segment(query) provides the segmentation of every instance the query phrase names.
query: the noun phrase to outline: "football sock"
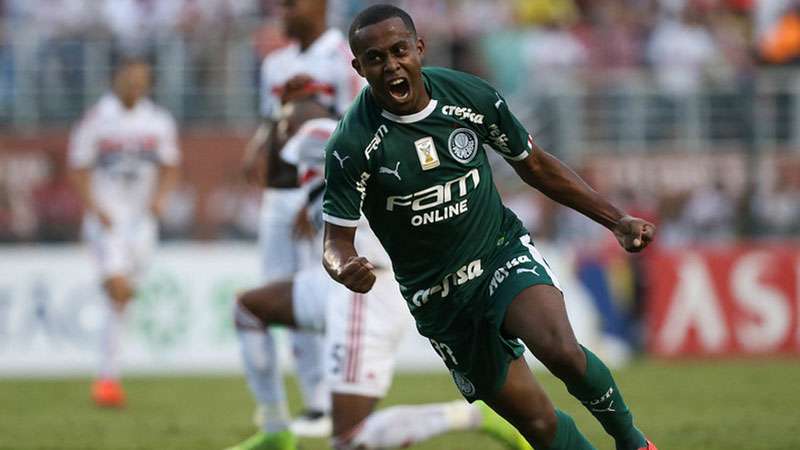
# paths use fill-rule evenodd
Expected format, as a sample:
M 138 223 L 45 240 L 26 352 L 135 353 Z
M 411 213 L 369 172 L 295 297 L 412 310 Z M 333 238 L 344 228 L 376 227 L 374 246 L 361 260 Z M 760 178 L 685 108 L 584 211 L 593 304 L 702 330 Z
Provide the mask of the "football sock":
M 246 378 L 251 391 L 255 398 L 259 408 L 259 425 L 264 432 L 269 433 L 279 432 L 288 429 L 289 417 L 284 388 L 282 380 L 275 342 L 271 331 L 266 328 L 259 319 L 252 314 L 237 301 L 235 308 L 235 320 L 238 340 L 239 340 Z
M 330 411 L 330 393 L 325 384 L 322 364 L 323 335 L 314 332 L 291 331 L 291 337 L 293 354 L 295 359 L 297 376 L 304 403 L 306 410 L 317 411 L 326 413 Z
M 362 448 L 368 450 L 403 448 L 449 431 L 475 429 L 479 427 L 482 421 L 482 416 L 478 407 L 460 400 L 446 403 L 422 405 L 408 405 L 391 407 L 377 411 L 366 418 L 356 429 L 354 433 L 344 439 L 334 438 L 334 448 L 343 449 Z
M 582 434 L 577 428 L 572 418 L 568 414 L 556 409 L 557 423 L 556 435 L 552 444 L 545 450 L 597 450 Z
M 121 342 L 125 331 L 126 315 L 127 308 L 120 309 L 114 307 L 108 299 L 105 321 L 102 327 L 100 335 L 100 354 L 98 370 L 98 378 L 103 379 L 110 379 L 117 380 L 120 376 L 120 364 Z
M 624 401 L 620 391 L 615 382 L 609 369 L 599 358 L 586 348 L 582 347 L 587 359 L 587 367 L 585 376 L 579 381 L 566 383 L 568 391 L 582 403 L 601 424 L 605 431 L 615 439 L 617 450 L 635 450 L 646 445 L 645 437 L 633 424 L 633 417 Z

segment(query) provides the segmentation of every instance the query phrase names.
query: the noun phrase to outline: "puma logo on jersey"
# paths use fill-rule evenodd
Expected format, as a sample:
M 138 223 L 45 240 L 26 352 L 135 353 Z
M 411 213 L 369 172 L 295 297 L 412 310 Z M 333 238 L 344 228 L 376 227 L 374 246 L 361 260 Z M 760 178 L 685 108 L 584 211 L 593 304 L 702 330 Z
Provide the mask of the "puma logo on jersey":
M 494 103 L 494 107 L 497 109 L 499 109 L 500 105 L 504 103 L 503 99 L 500 96 L 497 92 L 495 92 L 496 98 L 497 96 L 498 101 Z
M 403 181 L 400 175 L 399 174 L 399 167 L 400 163 L 399 160 L 396 164 L 395 169 L 393 170 L 389 168 L 383 166 L 379 167 L 379 173 L 383 174 L 387 174 L 394 175 L 399 181 Z
M 522 268 L 518 268 L 516 271 L 518 274 L 527 272 L 528 273 L 532 273 L 537 276 L 540 276 L 537 271 L 538 267 L 539 266 L 536 266 L 532 269 Z
M 343 158 L 334 150 L 332 153 L 334 157 L 338 160 L 342 169 L 343 169 L 344 163 L 344 161 L 351 157 L 348 155 Z

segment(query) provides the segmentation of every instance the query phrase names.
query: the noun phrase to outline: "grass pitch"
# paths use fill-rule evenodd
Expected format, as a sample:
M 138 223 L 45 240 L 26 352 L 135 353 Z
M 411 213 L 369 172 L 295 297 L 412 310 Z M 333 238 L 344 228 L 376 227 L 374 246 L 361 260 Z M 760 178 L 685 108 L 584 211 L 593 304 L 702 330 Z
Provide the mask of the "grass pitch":
M 128 407 L 122 411 L 98 410 L 88 401 L 89 379 L 54 380 L 18 380 L 0 379 L 0 450 L 54 449 L 222 449 L 249 436 L 254 430 L 251 420 L 253 405 L 243 379 L 239 377 L 188 377 L 184 378 L 132 378 L 125 381 L 129 399 Z M 763 361 L 690 362 L 673 363 L 641 362 L 614 373 L 640 425 L 662 450 L 800 450 L 800 360 L 767 360 Z M 397 377 L 389 395 L 382 405 L 443 401 L 459 397 L 447 374 L 405 374 Z M 571 398 L 560 383 L 548 374 L 537 372 L 537 376 L 560 408 L 573 415 L 581 429 L 600 450 L 613 450 L 612 443 L 592 417 Z M 445 435 L 412 448 L 431 450 L 489 450 L 502 448 L 481 434 L 464 432 Z M 301 440 L 302 450 L 328 449 L 325 440 Z M 296 387 L 290 382 L 291 400 L 297 405 Z

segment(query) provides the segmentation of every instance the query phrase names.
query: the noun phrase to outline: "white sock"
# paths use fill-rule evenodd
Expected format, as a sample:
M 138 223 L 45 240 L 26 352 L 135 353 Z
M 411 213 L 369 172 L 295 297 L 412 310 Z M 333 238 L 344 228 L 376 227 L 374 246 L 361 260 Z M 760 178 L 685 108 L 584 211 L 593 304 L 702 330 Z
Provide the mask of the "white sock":
M 237 336 L 239 340 L 246 378 L 251 391 L 258 405 L 258 418 L 260 428 L 265 432 L 269 433 L 282 431 L 288 428 L 289 417 L 285 394 L 276 347 L 271 330 L 267 330 L 259 320 L 236 301 L 235 312 L 235 317 Z
M 451 402 L 435 404 L 395 406 L 374 412 L 361 423 L 350 435 L 343 438 L 334 438 L 334 449 L 358 449 L 374 450 L 406 447 L 449 431 L 474 429 L 480 426 L 482 417 L 478 406 L 459 400 Z
M 297 376 L 304 403 L 305 409 L 314 411 L 329 412 L 331 397 L 324 380 L 324 374 L 322 364 L 323 335 L 315 332 L 291 331 L 291 337 L 293 354 L 295 359 Z
M 119 379 L 121 371 L 120 364 L 121 342 L 123 338 L 125 330 L 127 308 L 120 310 L 114 307 L 109 299 L 108 301 L 104 321 L 100 334 L 99 363 L 97 375 L 99 379 L 110 379 L 115 380 Z

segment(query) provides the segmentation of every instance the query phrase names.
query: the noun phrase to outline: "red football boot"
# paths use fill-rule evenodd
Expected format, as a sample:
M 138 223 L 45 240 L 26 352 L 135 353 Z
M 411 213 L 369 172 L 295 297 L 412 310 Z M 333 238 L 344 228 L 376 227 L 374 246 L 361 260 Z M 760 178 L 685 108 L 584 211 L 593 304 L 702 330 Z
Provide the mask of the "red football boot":
M 649 440 L 647 440 L 647 446 L 645 447 L 640 448 L 639 450 L 658 450 L 656 446 Z
M 101 379 L 95 381 L 92 386 L 92 398 L 96 405 L 100 407 L 117 408 L 123 407 L 125 403 L 125 393 L 120 384 L 117 380 L 109 379 Z

